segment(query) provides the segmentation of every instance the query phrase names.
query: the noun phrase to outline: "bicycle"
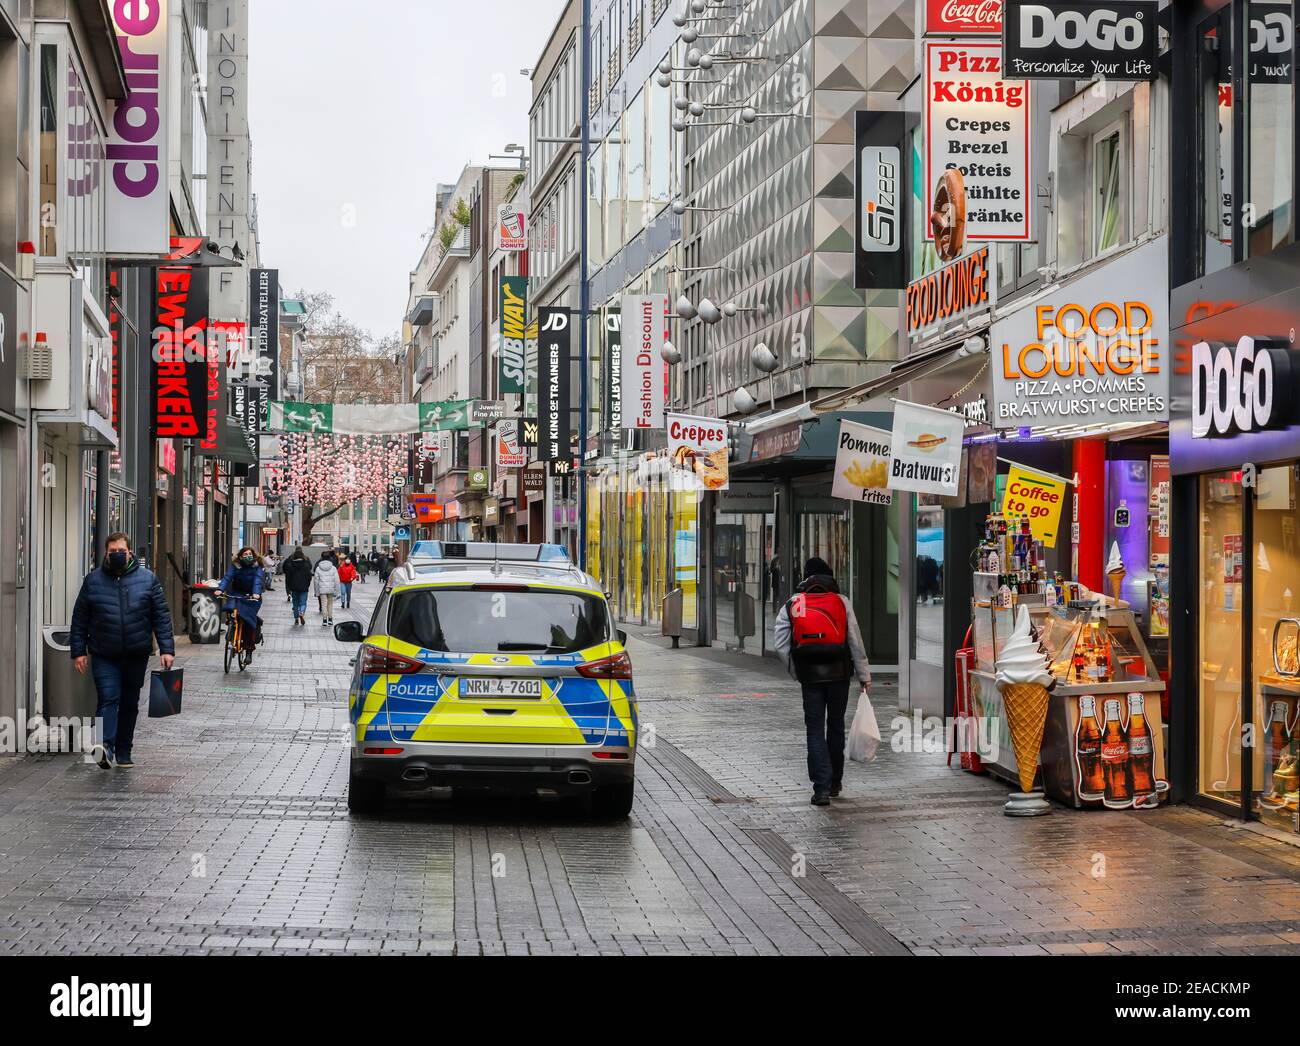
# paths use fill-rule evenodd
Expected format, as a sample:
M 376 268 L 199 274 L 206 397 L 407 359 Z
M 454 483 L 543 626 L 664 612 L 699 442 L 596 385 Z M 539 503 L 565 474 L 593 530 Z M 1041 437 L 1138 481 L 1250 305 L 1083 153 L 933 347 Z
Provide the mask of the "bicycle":
M 224 652 L 224 673 L 229 675 L 232 663 L 237 664 L 241 674 L 252 663 L 252 651 L 244 649 L 245 630 L 249 627 L 234 608 L 226 611 L 226 644 Z

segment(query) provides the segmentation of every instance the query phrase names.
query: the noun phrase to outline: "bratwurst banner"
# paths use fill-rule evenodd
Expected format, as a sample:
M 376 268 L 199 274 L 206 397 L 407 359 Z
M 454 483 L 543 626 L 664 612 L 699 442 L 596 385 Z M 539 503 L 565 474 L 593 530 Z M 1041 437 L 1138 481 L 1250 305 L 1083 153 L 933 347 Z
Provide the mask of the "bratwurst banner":
M 1149 423 L 1169 420 L 1167 237 L 1161 237 L 1094 270 L 1082 278 L 1032 302 L 995 324 L 990 332 L 996 428 L 1098 423 Z

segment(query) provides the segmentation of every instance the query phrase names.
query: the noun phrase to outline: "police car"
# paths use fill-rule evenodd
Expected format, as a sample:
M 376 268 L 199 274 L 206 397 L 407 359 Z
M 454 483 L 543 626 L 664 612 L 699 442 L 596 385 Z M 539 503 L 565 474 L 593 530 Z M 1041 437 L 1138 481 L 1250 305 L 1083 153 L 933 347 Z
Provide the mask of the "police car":
M 416 543 L 408 562 L 393 572 L 367 627 L 354 620 L 334 627 L 337 640 L 361 644 L 350 689 L 351 754 L 348 802 L 353 812 L 373 812 L 381 807 L 387 790 L 444 787 L 499 789 L 585 797 L 601 816 L 626 817 L 633 802 L 637 709 L 625 633 L 616 629 L 606 597 L 596 580 L 574 567 L 561 546 L 432 541 Z

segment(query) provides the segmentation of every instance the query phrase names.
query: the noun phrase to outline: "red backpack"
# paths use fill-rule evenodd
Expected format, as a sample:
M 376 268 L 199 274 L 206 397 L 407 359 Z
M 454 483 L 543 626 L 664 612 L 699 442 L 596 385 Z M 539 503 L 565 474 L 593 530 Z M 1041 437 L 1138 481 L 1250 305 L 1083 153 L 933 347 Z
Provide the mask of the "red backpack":
M 847 644 L 847 615 L 843 601 L 838 594 L 831 592 L 808 592 L 796 594 L 791 601 L 790 617 L 792 629 L 792 643 L 795 648 L 831 645 L 842 646 Z
M 847 613 L 843 598 L 835 591 L 815 590 L 795 593 L 789 604 L 789 618 L 791 626 L 791 658 L 797 680 L 806 683 L 826 683 L 851 679 L 853 667 L 847 636 Z

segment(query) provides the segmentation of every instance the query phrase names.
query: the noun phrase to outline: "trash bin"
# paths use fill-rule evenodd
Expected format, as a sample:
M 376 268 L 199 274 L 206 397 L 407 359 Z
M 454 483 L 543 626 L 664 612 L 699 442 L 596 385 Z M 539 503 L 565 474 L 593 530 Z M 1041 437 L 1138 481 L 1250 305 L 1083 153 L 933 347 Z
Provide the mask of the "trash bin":
M 662 635 L 672 638 L 672 645 L 674 649 L 678 648 L 682 630 L 684 592 L 680 587 L 674 589 L 666 594 L 662 601 Z
M 214 594 L 215 589 L 205 585 L 194 585 L 189 588 L 189 635 L 191 642 L 198 644 L 213 644 L 220 641 L 222 629 L 221 608 Z
M 72 719 L 94 718 L 97 708 L 97 698 L 93 680 L 89 671 L 84 676 L 75 670 L 70 651 L 70 625 L 43 626 L 43 712 L 47 722 L 55 718 Z

